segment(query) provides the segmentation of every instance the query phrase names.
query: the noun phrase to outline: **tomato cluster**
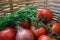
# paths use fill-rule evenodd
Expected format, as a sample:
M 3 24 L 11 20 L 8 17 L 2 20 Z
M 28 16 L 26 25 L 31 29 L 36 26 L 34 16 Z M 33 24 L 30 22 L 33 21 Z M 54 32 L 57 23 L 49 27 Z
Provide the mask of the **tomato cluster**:
M 60 35 L 60 23 L 57 22 L 56 21 L 52 21 L 52 18 L 53 18 L 53 14 L 52 14 L 52 11 L 46 8 L 41 10 L 37 13 L 37 16 L 39 20 L 39 22 L 41 24 L 40 22 L 44 23 L 42 25 L 36 25 L 40 27 L 36 28 L 37 27 L 29 23 L 28 21 L 23 21 L 23 23 L 20 25 L 21 26 L 23 27 L 24 29 L 28 29 L 29 31 L 31 31 L 34 36 L 34 37 L 32 36 L 33 38 L 35 38 L 36 40 L 58 40 L 59 37 Z M 0 40 L 15 40 L 16 37 L 16 33 L 18 33 L 15 31 L 17 28 L 16 28 L 16 25 L 13 25 L 15 27 L 15 30 L 14 30 L 14 28 L 12 28 L 10 27 L 0 31 Z M 28 35 L 31 35 L 27 33 L 26 35 L 24 34 L 25 36 L 24 37 L 27 35 L 28 36 L 28 38 L 30 37 Z M 20 31 L 21 32 L 20 34 L 22 33 L 22 35 L 23 35 L 24 32 L 26 31 L 22 32 L 23 30 Z M 19 39 L 17 38 L 18 40 L 23 40 L 19 38 Z M 23 36 L 19 36 L 19 37 L 23 37 Z M 26 40 L 28 40 L 27 38 Z M 45 19 L 44 18 L 45 18 Z M 44 19 L 44 20 L 43 20 Z M 20 28 L 21 29 L 21 28 Z

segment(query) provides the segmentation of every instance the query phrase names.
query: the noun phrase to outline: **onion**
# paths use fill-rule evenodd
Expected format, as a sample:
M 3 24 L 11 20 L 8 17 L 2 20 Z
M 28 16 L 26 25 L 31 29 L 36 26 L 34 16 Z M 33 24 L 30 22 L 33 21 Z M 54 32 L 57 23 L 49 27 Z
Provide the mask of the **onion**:
M 23 27 L 18 26 L 17 29 L 18 29 L 17 32 L 16 36 L 16 40 L 34 40 L 34 37 L 31 31 L 27 29 L 21 28 Z

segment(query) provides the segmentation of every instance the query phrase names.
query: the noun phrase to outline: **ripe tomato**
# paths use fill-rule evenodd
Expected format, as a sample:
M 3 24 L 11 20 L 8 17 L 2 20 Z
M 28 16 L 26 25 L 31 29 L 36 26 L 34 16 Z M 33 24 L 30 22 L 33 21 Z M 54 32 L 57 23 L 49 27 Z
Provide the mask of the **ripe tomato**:
M 56 21 L 52 21 L 52 26 L 54 23 L 58 23 Z
M 51 20 L 53 16 L 52 12 L 50 12 L 52 11 L 46 8 L 44 9 L 43 9 L 40 11 L 39 11 L 37 15 L 39 19 L 45 16 L 47 19 L 47 20 Z
M 47 29 L 47 34 L 50 34 L 51 32 L 51 31 Z
M 26 21 L 25 20 L 22 24 L 22 27 L 25 28 L 30 28 L 30 23 Z
M 58 22 L 54 21 L 51 21 L 51 23 L 52 25 Z M 51 30 L 47 30 L 47 34 L 50 34 L 51 32 Z
M 58 23 L 54 23 L 51 28 L 52 30 L 58 34 L 60 34 L 60 24 Z
M 0 32 L 0 40 L 15 40 L 15 36 L 16 34 L 14 30 L 15 29 L 9 28 L 7 28 L 1 31 Z
M 37 15 L 37 16 L 40 20 L 43 16 L 41 12 L 40 14 L 40 10 Z
M 46 28 L 45 27 L 41 27 L 37 29 L 33 26 L 31 26 L 30 30 L 31 30 L 35 37 L 37 38 L 42 35 L 46 34 Z
M 39 37 L 38 40 L 52 40 L 49 36 L 45 35 L 43 35 Z

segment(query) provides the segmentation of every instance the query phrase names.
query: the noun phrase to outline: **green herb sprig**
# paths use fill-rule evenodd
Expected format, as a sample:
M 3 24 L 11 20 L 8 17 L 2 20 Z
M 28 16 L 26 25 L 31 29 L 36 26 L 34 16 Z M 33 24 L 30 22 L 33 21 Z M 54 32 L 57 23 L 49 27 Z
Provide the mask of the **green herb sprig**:
M 30 19 L 33 24 L 34 22 L 32 21 L 37 21 L 37 15 L 35 11 L 37 8 L 35 5 L 27 5 L 27 6 L 22 8 L 17 11 L 10 14 L 6 16 L 1 16 L 0 19 L 0 30 L 4 29 L 9 26 L 10 23 L 18 24 L 22 24 L 23 21 L 26 20 Z

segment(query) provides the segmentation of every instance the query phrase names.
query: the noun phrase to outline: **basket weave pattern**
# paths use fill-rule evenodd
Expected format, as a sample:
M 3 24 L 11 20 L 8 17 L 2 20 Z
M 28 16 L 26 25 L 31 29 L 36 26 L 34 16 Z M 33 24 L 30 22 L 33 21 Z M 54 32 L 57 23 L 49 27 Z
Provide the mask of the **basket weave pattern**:
M 52 11 L 54 15 L 53 19 L 58 21 L 59 23 L 60 21 L 59 22 L 60 18 L 60 1 L 58 0 L 59 1 L 55 0 L 0 0 L 0 16 L 3 15 L 9 14 L 11 12 L 16 11 L 20 8 L 25 6 L 29 4 L 34 4 L 38 6 L 38 9 L 41 9 L 46 7 L 52 10 Z

